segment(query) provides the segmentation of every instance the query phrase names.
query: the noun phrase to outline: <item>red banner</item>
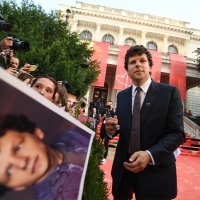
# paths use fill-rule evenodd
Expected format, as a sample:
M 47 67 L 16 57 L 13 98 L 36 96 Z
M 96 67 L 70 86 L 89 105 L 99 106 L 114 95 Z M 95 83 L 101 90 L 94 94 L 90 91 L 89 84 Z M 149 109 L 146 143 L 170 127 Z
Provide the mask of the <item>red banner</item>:
M 97 80 L 90 85 L 104 87 L 105 77 L 106 75 L 107 63 L 109 51 L 109 45 L 110 45 L 109 43 L 99 42 L 93 42 L 93 47 L 95 51 L 92 57 L 92 60 L 98 60 L 96 61 L 100 62 L 100 69 L 101 71 L 97 78 Z
M 153 64 L 151 72 L 152 72 L 151 77 L 154 81 L 159 82 L 160 82 L 161 76 L 161 70 L 162 62 L 161 53 L 157 51 L 149 50 L 149 52 L 150 52 L 152 56 Z
M 186 62 L 185 57 L 180 55 L 174 54 L 169 54 L 170 58 L 170 62 L 171 62 L 170 66 L 170 70 L 169 83 L 170 84 L 178 87 L 180 91 L 181 97 L 182 99 L 186 99 Z
M 127 72 L 124 67 L 124 60 L 126 52 L 130 47 L 128 46 L 119 46 L 119 50 L 117 62 L 116 75 L 114 85 L 114 89 L 122 90 L 127 88 L 131 86 L 132 85 L 132 81 L 128 75 Z

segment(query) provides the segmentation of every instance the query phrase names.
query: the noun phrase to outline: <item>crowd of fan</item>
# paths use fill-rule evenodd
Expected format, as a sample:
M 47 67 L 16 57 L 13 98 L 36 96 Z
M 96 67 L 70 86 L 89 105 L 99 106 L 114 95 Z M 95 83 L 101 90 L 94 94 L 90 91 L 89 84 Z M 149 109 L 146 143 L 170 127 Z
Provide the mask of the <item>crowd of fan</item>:
M 20 59 L 15 56 L 13 50 L 10 48 L 13 44 L 13 38 L 11 37 L 5 37 L 1 42 L 1 48 L 0 53 L 1 61 L 0 65 L 10 74 L 15 77 L 21 79 L 22 81 L 47 99 L 55 104 L 65 111 L 71 114 L 72 116 L 74 113 L 74 109 L 77 104 L 77 99 L 72 95 L 68 95 L 67 92 L 67 87 L 69 86 L 66 81 L 58 81 L 46 74 L 42 74 L 36 77 L 33 77 L 30 72 L 31 66 L 28 62 L 22 67 L 20 69 Z M 22 75 L 23 73 L 23 76 L 19 76 Z

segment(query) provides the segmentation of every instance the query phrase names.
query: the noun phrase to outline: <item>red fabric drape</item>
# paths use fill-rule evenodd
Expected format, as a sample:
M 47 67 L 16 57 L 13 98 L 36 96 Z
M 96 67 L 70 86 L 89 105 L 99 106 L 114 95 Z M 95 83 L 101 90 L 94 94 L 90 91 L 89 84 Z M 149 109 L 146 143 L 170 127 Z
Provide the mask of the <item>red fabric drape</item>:
M 170 58 L 170 62 L 171 62 L 170 66 L 170 70 L 169 83 L 170 84 L 178 87 L 180 91 L 181 97 L 182 99 L 186 99 L 186 62 L 185 57 L 180 55 L 174 54 L 169 54 Z
M 106 73 L 107 65 L 108 56 L 109 52 L 109 45 L 110 45 L 109 43 L 97 42 L 93 42 L 93 47 L 95 51 L 92 57 L 92 60 L 98 60 L 96 61 L 100 62 L 100 69 L 101 71 L 99 75 L 98 76 L 97 80 L 90 85 L 97 86 L 103 87 L 104 85 Z
M 152 56 L 153 64 L 151 72 L 152 72 L 151 77 L 154 81 L 159 82 L 160 82 L 161 76 L 161 70 L 162 62 L 161 53 L 157 51 L 149 50 Z
M 119 51 L 118 55 L 117 64 L 115 80 L 114 85 L 114 89 L 122 90 L 130 86 L 131 86 L 132 82 L 132 81 L 129 77 L 126 70 L 124 68 L 124 60 L 126 52 L 130 47 L 128 46 L 119 46 Z

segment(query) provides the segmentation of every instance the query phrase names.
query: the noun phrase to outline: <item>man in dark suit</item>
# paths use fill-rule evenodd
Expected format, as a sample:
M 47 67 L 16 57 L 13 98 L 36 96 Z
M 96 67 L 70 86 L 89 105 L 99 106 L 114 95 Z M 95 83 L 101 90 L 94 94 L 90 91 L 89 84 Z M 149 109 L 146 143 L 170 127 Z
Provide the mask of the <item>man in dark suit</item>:
M 120 134 L 119 140 L 113 164 L 112 171 L 113 184 L 112 191 L 115 200 L 124 200 L 131 199 L 134 192 L 137 200 L 145 200 L 167 200 L 175 198 L 177 195 L 177 183 L 175 157 L 173 153 L 184 141 L 185 136 L 183 126 L 183 109 L 179 91 L 176 87 L 169 85 L 154 82 L 150 77 L 151 69 L 153 64 L 151 55 L 147 49 L 141 45 L 137 45 L 128 50 L 125 57 L 125 68 L 132 81 L 133 85 L 130 87 L 118 93 L 117 100 L 117 106 L 116 113 L 117 117 L 107 119 L 106 124 L 106 129 L 107 133 L 113 136 Z M 140 119 L 139 132 L 140 138 L 137 142 L 140 146 L 140 150 L 130 153 L 132 129 L 132 114 L 134 106 L 136 94 L 136 87 L 141 87 L 140 98 Z M 116 132 L 116 126 L 118 130 Z

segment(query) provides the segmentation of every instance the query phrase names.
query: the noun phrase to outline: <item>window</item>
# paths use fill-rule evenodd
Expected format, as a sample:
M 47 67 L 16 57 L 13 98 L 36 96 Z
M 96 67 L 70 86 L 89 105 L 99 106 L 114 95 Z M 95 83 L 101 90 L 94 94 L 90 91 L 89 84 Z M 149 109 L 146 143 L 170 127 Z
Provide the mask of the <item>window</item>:
M 90 31 L 86 30 L 82 32 L 81 31 L 80 38 L 82 40 L 92 40 L 92 33 Z
M 114 37 L 112 35 L 108 34 L 107 34 L 103 36 L 102 41 L 102 42 L 111 43 L 109 44 L 114 44 Z
M 174 45 L 170 45 L 169 47 L 168 45 L 168 51 L 169 53 L 178 54 L 178 50 L 177 49 Z
M 124 45 L 127 46 L 135 46 L 136 44 L 135 40 L 131 38 L 127 38 L 126 40 L 125 38 Z
M 146 49 L 153 50 L 157 51 L 157 45 L 153 42 L 148 42 L 146 46 L 148 48 Z

